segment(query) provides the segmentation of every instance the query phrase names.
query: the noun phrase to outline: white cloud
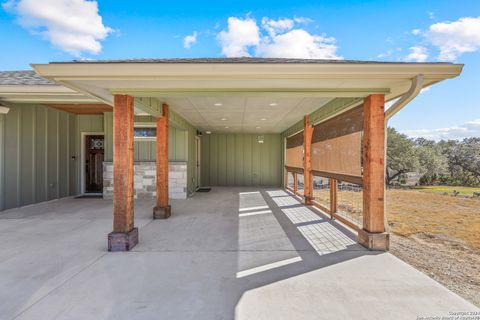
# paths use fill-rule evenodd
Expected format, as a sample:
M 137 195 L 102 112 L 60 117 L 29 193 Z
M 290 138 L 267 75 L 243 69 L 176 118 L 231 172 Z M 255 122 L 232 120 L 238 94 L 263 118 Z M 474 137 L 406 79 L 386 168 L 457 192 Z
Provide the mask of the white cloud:
M 305 30 L 300 28 L 295 28 L 296 24 L 302 24 L 311 22 L 310 18 L 296 17 L 292 19 L 287 18 L 283 18 L 275 20 L 267 17 L 262 18 L 260 28 L 254 19 L 248 18 L 243 19 L 231 16 L 228 20 L 228 26 L 227 30 L 223 30 L 217 35 L 222 48 L 222 52 L 225 56 L 229 57 L 250 56 L 250 50 L 257 56 L 266 57 L 301 58 L 334 59 L 342 59 L 337 53 L 337 47 L 335 44 L 335 38 L 322 35 L 312 34 Z
M 424 138 L 438 141 L 443 139 L 446 140 L 450 139 L 459 140 L 466 138 L 473 137 L 480 137 L 480 119 L 476 119 L 459 126 L 454 126 L 447 128 L 430 129 L 408 130 L 402 132 L 413 138 L 423 137 Z
M 410 47 L 410 53 L 407 55 L 406 60 L 409 61 L 421 62 L 425 62 L 428 58 L 427 48 L 420 46 L 412 46 L 414 47 Z
M 195 31 L 190 35 L 185 36 L 183 40 L 183 44 L 184 48 L 188 49 L 192 46 L 191 45 L 196 43 L 197 41 L 197 39 L 198 33 Z
M 414 35 L 420 35 L 421 34 L 421 30 L 419 29 L 414 29 L 410 32 Z
M 426 34 L 427 40 L 440 50 L 439 59 L 442 60 L 454 61 L 462 54 L 468 52 L 472 52 L 480 50 L 480 17 L 465 17 L 453 22 L 444 22 L 436 23 L 430 26 Z
M 275 20 L 264 17 L 261 22 L 262 26 L 266 31 L 267 29 L 268 34 L 273 37 L 274 36 L 278 33 L 281 33 L 290 30 L 294 27 L 294 20 L 285 18 Z
M 313 35 L 302 29 L 295 29 L 288 32 L 268 38 L 264 38 L 261 43 L 257 48 L 256 52 L 257 56 L 266 57 L 300 58 L 313 59 L 343 59 L 336 52 L 337 48 L 334 38 L 328 38 L 318 35 Z
M 102 18 L 99 14 L 97 1 L 77 0 L 9 0 L 3 4 L 4 9 L 14 13 L 18 16 L 18 20 L 21 25 L 35 33 L 43 36 L 56 47 L 73 55 L 79 56 L 83 53 L 98 54 L 102 48 L 101 41 L 105 39 L 113 30 L 103 24 Z
M 248 17 L 244 19 L 233 17 L 228 17 L 228 27 L 227 31 L 223 30 L 218 34 L 218 38 L 222 47 L 222 53 L 228 57 L 235 57 L 250 56 L 248 48 L 259 44 L 260 38 L 259 28 L 257 25 L 256 21 Z

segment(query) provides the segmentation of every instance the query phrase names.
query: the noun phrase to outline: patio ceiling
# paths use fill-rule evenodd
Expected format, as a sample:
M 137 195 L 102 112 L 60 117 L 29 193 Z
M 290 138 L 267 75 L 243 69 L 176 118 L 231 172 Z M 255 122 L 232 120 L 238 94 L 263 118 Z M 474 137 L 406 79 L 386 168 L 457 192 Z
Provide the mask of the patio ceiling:
M 34 69 L 43 77 L 79 92 L 90 95 L 105 103 L 113 105 L 113 94 L 127 94 L 137 97 L 152 97 L 170 105 L 171 109 L 178 113 L 199 129 L 214 131 L 249 132 L 280 132 L 299 120 L 305 115 L 321 107 L 333 99 L 340 97 L 364 97 L 376 93 L 385 94 L 386 101 L 399 97 L 409 90 L 413 79 L 420 74 L 424 76 L 423 88 L 440 81 L 457 76 L 461 71 L 463 65 L 445 63 L 393 63 L 288 59 L 241 59 L 176 59 L 76 62 L 33 65 Z M 143 114 L 138 108 L 136 114 Z

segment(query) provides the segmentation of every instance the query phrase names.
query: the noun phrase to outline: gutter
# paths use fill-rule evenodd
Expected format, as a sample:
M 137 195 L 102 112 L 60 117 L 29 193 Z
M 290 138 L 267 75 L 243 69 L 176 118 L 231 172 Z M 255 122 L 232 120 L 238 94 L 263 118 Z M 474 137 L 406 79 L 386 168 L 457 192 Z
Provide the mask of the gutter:
M 386 122 L 411 101 L 419 94 L 422 88 L 424 80 L 424 74 L 418 74 L 412 79 L 412 83 L 410 89 L 397 101 L 389 109 L 385 111 L 385 116 Z

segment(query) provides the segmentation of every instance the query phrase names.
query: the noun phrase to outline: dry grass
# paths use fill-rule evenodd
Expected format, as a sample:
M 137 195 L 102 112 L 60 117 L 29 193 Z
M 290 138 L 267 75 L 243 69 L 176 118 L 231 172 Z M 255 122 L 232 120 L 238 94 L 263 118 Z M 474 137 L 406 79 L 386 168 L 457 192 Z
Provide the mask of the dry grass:
M 387 218 L 392 232 L 399 235 L 408 237 L 420 233 L 426 234 L 447 236 L 465 244 L 480 251 L 480 199 L 457 197 L 433 193 L 405 190 L 387 190 Z

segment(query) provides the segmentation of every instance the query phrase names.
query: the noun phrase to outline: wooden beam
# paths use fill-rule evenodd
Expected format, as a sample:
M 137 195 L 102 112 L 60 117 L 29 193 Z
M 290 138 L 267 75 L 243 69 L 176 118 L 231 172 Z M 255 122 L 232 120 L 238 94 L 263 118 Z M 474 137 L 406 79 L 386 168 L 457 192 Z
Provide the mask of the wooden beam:
M 113 156 L 114 178 L 113 211 L 113 232 L 109 234 L 108 241 L 108 251 L 128 251 L 138 243 L 138 229 L 134 227 L 134 191 L 133 187 L 134 179 L 134 118 L 133 97 L 126 95 L 114 95 L 113 123 L 114 143 Z
M 294 179 L 293 183 L 294 183 L 293 189 L 295 194 L 297 193 L 298 189 L 298 176 L 297 172 L 293 172 L 293 181 Z
M 364 99 L 364 137 L 363 170 L 363 230 L 359 230 L 359 242 L 367 247 L 371 249 L 375 249 L 388 250 L 388 234 L 385 234 L 385 214 L 384 210 L 385 200 L 385 173 L 384 169 L 385 153 L 385 127 L 384 94 L 375 94 L 369 96 Z
M 303 142 L 304 148 L 304 192 L 305 204 L 312 205 L 313 197 L 312 177 L 311 164 L 311 148 L 312 144 L 313 128 L 310 124 L 309 114 L 304 117 L 304 144 Z
M 332 178 L 329 179 L 330 189 L 330 213 L 333 219 L 333 214 L 337 212 L 337 180 L 336 180 Z
M 108 105 L 104 104 L 48 104 L 49 107 L 68 112 L 76 114 L 102 114 L 105 112 L 110 112 L 112 111 L 112 107 Z
M 168 203 L 169 194 L 168 187 L 168 146 L 169 110 L 169 106 L 166 104 L 162 104 L 162 116 L 157 118 L 157 130 L 156 153 L 156 177 L 157 199 L 156 207 L 153 210 L 153 219 L 167 219 L 171 214 L 171 208 Z

